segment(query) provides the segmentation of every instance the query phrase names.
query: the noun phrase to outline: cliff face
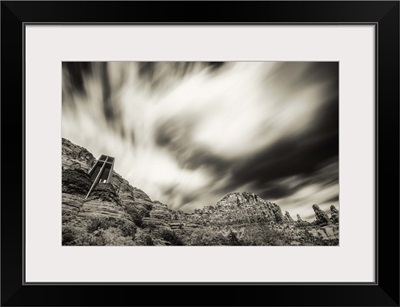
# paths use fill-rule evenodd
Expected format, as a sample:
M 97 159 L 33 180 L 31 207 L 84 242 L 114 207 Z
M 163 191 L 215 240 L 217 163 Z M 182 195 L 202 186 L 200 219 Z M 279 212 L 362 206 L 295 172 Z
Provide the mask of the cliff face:
M 63 245 L 338 245 L 338 232 L 339 212 L 335 207 L 331 206 L 331 218 L 316 205 L 312 206 L 317 216 L 313 223 L 304 222 L 299 216 L 295 222 L 287 211 L 284 215 L 278 205 L 264 200 L 253 193 L 230 193 L 213 206 L 208 206 L 190 213 L 169 210 L 167 205 L 152 200 L 141 190 L 133 187 L 114 170 L 110 183 L 99 183 L 86 200 L 85 198 L 92 182 L 88 173 L 96 161 L 92 154 L 83 148 L 63 138 L 62 143 L 62 203 Z

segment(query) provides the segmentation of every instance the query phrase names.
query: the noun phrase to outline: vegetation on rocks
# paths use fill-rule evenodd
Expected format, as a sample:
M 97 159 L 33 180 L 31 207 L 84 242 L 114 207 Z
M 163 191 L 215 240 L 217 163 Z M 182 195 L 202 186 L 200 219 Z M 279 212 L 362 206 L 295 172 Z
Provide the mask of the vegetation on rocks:
M 321 210 L 317 205 L 313 205 L 316 219 L 312 222 L 303 221 L 298 214 L 295 222 L 288 211 L 283 214 L 277 204 L 265 200 L 253 193 L 230 193 L 214 205 L 198 209 L 191 213 L 170 210 L 165 204 L 151 200 L 145 192 L 132 186 L 114 171 L 110 182 L 98 184 L 87 199 L 85 198 L 92 184 L 88 172 L 95 162 L 94 156 L 84 148 L 62 139 L 62 245 L 69 246 L 73 245 L 96 246 L 106 245 L 151 246 L 179 246 L 183 245 L 204 246 L 307 246 L 322 245 L 327 246 L 339 244 L 339 211 L 332 205 L 329 214 Z

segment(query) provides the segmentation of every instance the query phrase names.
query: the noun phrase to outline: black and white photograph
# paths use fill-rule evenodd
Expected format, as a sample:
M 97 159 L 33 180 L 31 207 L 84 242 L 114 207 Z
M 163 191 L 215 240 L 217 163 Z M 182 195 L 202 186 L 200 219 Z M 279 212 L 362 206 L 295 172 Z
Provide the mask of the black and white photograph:
M 399 306 L 399 138 L 399 1 L 202 1 L 165 2 L 131 1 L 5 1 L 1 5 L 1 16 L 2 86 L 2 171 L 0 306 Z
M 62 246 L 339 246 L 339 62 L 126 62 L 62 62 L 62 166 Z

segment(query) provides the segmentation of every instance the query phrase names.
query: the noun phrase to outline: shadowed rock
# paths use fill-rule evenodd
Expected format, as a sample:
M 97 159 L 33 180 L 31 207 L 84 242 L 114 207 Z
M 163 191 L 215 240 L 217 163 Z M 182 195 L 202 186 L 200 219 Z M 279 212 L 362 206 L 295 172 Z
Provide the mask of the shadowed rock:
M 333 223 L 339 223 L 339 212 L 336 208 L 335 206 L 331 205 L 330 209 L 331 211 L 331 218 L 330 218 Z
M 281 209 L 278 205 L 274 204 L 273 205 L 272 210 L 273 210 L 276 222 L 276 223 L 280 224 L 284 223 L 284 217 L 282 213 Z
M 99 183 L 87 199 L 84 199 L 92 183 L 88 173 L 95 161 L 93 155 L 83 148 L 63 139 L 62 158 L 62 245 L 197 245 L 201 246 L 214 245 L 327 245 L 338 245 L 338 210 L 332 206 L 330 219 L 317 205 L 313 206 L 317 220 L 312 224 L 302 220 L 298 214 L 296 223 L 287 211 L 283 214 L 279 205 L 265 200 L 253 193 L 245 192 L 241 193 L 235 192 L 228 194 L 213 206 L 208 206 L 189 212 L 170 210 L 167 205 L 150 199 L 145 192 L 130 185 L 128 181 L 114 171 L 109 183 Z
M 314 204 L 312 207 L 315 213 L 316 221 L 315 221 L 317 225 L 324 224 L 328 224 L 331 222 L 327 214 L 320 209 L 318 205 Z
M 78 168 L 76 169 L 66 169 L 62 171 L 62 192 L 72 194 L 82 194 L 86 195 L 86 194 L 89 189 L 91 184 L 90 177 L 84 170 Z

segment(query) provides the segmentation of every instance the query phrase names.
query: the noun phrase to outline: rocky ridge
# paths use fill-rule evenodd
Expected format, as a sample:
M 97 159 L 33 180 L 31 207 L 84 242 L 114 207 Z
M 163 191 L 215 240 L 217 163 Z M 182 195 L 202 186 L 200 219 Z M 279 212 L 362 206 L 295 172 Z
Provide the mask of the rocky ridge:
M 111 183 L 99 183 L 86 200 L 85 197 L 91 185 L 91 181 L 88 172 L 96 161 L 95 157 L 84 148 L 74 144 L 66 139 L 62 139 L 62 245 L 230 245 L 339 245 L 339 211 L 332 205 L 330 217 L 317 206 L 312 205 L 317 218 L 311 223 L 302 220 L 298 214 L 296 222 L 288 212 L 282 213 L 281 208 L 276 204 L 265 200 L 253 193 L 229 193 L 213 206 L 207 206 L 192 213 L 171 210 L 164 204 L 152 200 L 141 190 L 132 186 L 114 170 Z

